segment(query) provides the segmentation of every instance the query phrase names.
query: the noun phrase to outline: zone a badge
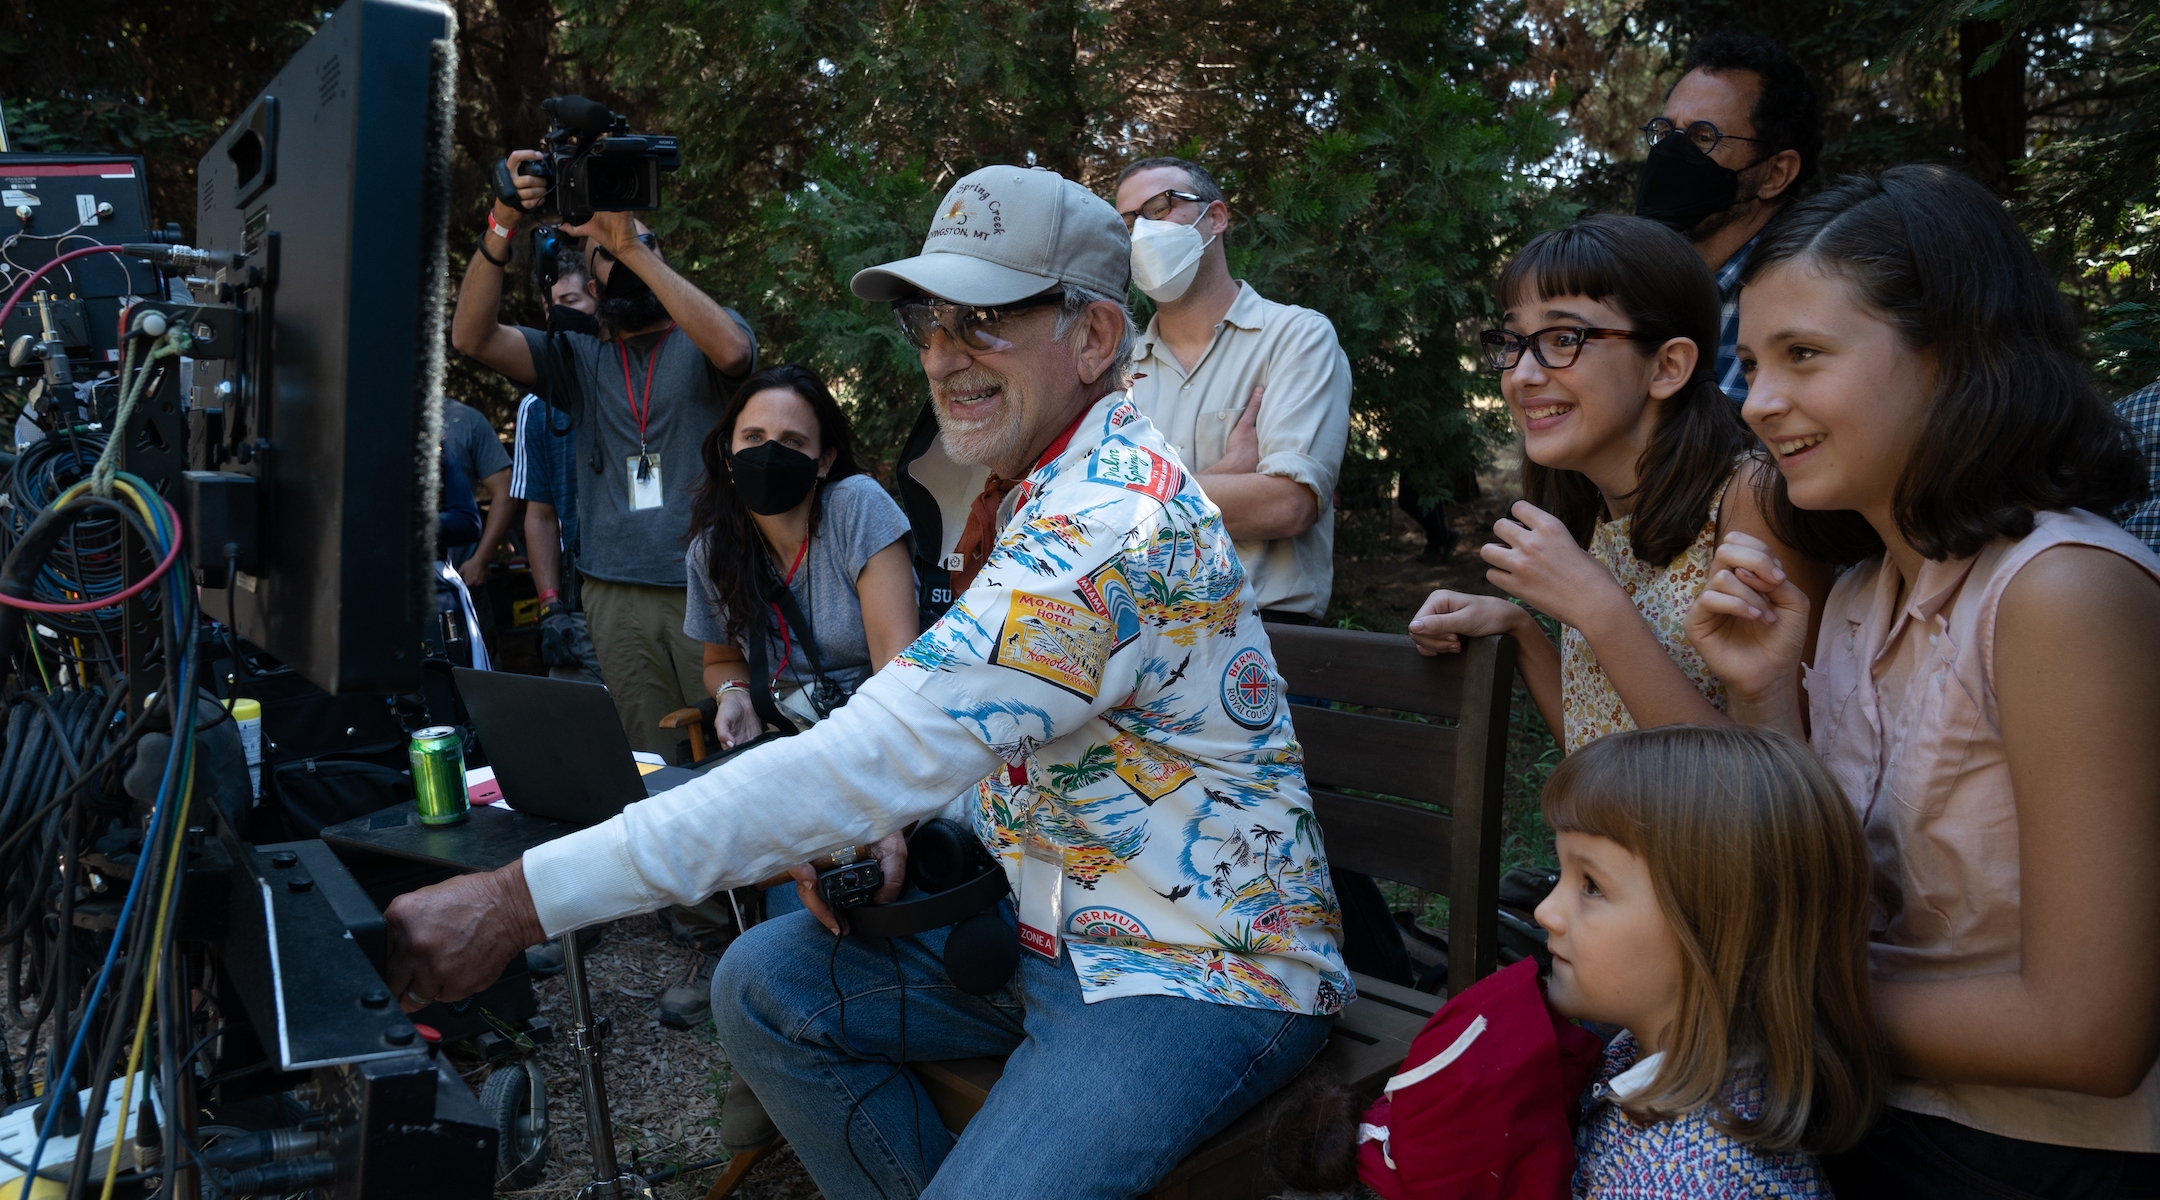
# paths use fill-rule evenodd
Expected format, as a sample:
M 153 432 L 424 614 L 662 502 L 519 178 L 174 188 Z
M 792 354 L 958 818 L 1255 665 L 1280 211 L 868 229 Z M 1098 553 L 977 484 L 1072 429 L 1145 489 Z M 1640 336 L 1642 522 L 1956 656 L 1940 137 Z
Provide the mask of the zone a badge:
M 1278 694 L 1275 677 L 1264 655 L 1255 648 L 1247 647 L 1234 656 L 1228 665 L 1221 686 L 1221 704 L 1231 719 L 1244 728 L 1258 730 L 1266 728 L 1274 722 L 1278 705 Z

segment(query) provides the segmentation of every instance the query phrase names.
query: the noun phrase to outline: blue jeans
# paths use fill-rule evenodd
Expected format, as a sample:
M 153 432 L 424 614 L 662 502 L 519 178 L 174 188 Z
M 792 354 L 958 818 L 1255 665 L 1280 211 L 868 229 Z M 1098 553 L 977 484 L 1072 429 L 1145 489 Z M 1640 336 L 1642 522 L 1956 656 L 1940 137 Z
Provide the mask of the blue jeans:
M 1326 1041 L 1330 1019 L 1160 996 L 1116 998 L 1086 1005 L 1069 957 L 1054 964 L 1027 952 L 1010 984 L 985 998 L 952 988 L 941 966 L 944 931 L 902 939 L 834 938 L 805 912 L 794 911 L 756 926 L 732 945 L 713 975 L 713 1011 L 718 1037 L 736 1074 L 751 1085 L 828 1200 L 916 1197 L 1129 1197 L 1145 1191 L 1202 1141 L 1294 1078 Z M 920 1081 L 899 1062 L 1010 1055 L 984 1107 L 957 1139 L 945 1129 Z

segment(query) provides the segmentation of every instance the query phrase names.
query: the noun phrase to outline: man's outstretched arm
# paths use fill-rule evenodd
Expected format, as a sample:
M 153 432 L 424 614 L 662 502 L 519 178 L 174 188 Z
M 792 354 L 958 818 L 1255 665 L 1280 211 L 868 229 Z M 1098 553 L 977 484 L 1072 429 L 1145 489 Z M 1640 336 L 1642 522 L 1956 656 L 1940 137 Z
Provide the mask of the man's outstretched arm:
M 879 672 L 830 717 L 804 733 L 742 755 L 695 781 L 628 808 L 614 819 L 528 851 L 520 862 L 485 875 L 465 876 L 398 897 L 386 914 L 392 933 L 388 980 L 407 1007 L 438 999 L 458 1000 L 488 986 L 521 949 L 566 931 L 675 903 L 693 903 L 722 889 L 759 881 L 835 847 L 867 843 L 940 810 L 1003 763 L 957 720 L 887 672 Z
M 472 256 L 462 282 L 451 320 L 451 343 L 458 352 L 519 383 L 531 385 L 537 374 L 529 345 L 519 330 L 501 323 L 500 315 L 505 269 L 494 260 L 507 264 L 513 245 L 492 228 L 484 234 L 480 251 Z M 539 204 L 545 197 L 545 180 L 519 176 L 519 196 L 530 206 Z M 497 224 L 505 228 L 518 229 L 526 214 L 496 199 L 492 213 Z M 535 151 L 517 151 L 507 158 L 513 174 L 522 163 L 542 157 Z
M 747 374 L 756 350 L 745 328 L 708 295 L 669 266 L 659 253 L 638 240 L 635 221 L 629 213 L 599 212 L 583 225 L 562 227 L 565 234 L 592 238 L 640 277 L 663 304 L 669 316 L 724 376 L 739 377 Z

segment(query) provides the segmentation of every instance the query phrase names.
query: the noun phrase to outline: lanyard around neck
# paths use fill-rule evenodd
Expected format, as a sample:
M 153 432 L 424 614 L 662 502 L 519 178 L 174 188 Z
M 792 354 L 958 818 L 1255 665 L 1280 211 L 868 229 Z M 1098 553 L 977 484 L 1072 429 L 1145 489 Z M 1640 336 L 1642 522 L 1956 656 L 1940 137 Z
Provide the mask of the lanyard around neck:
M 671 321 L 649 354 L 642 403 L 634 389 L 626 339 L 618 339 L 617 344 L 625 382 L 626 399 L 638 429 L 641 455 L 645 452 L 646 434 L 651 408 L 651 396 L 654 372 L 659 357 L 676 326 Z

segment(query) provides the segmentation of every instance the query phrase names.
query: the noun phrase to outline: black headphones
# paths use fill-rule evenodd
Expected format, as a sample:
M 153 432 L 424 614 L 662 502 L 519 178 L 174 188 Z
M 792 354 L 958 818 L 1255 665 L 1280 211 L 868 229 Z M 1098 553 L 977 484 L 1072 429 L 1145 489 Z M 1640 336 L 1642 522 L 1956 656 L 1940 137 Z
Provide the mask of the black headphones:
M 926 895 L 899 903 L 855 907 L 846 912 L 850 935 L 890 938 L 913 935 L 951 926 L 942 955 L 946 973 L 955 987 L 970 995 L 986 995 L 1003 986 L 1018 967 L 1020 948 L 1016 930 L 997 912 L 997 904 L 1011 891 L 1005 869 L 970 830 L 947 818 L 925 821 L 908 840 L 907 882 Z

